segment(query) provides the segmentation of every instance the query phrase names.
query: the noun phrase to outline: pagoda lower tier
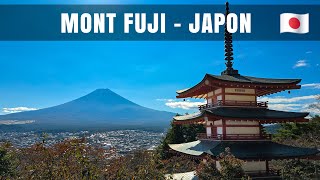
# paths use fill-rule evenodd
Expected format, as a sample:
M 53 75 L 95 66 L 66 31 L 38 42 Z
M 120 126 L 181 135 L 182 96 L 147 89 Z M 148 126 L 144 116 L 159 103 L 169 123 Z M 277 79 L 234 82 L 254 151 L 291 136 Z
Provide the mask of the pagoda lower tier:
M 269 166 L 269 160 L 289 159 L 293 159 L 297 158 L 302 159 L 316 159 L 320 158 L 317 155 L 320 151 L 314 148 L 304 148 L 289 146 L 281 144 L 276 143 L 271 141 L 223 141 L 202 140 L 198 140 L 193 142 L 178 144 L 169 144 L 169 146 L 174 152 L 179 154 L 188 156 L 190 158 L 199 159 L 205 160 L 206 156 L 209 155 L 215 160 L 217 169 L 220 170 L 221 166 L 218 157 L 221 153 L 225 152 L 225 148 L 230 148 L 231 153 L 237 158 L 243 160 L 243 164 L 242 167 L 244 171 L 252 177 L 268 177 L 279 178 L 279 172 L 276 171 Z
M 303 158 L 313 157 L 320 152 L 319 150 L 310 148 L 304 148 L 289 146 L 281 144 L 276 143 L 271 141 L 223 141 L 201 140 L 179 144 L 168 144 L 171 149 L 184 154 L 193 156 L 202 157 L 207 154 L 214 156 L 217 156 L 225 151 L 225 148 L 230 148 L 232 154 L 237 158 L 244 160 L 265 160 L 280 159 Z

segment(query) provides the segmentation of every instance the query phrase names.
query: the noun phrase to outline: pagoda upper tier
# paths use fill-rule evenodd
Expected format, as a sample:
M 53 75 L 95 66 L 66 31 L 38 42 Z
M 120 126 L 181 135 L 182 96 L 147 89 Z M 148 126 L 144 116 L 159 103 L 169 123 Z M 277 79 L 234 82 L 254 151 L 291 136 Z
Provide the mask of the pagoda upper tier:
M 187 89 L 177 91 L 177 98 L 186 98 L 190 97 L 195 98 L 207 98 L 210 92 L 215 92 L 216 90 L 220 90 L 224 91 L 226 88 L 233 89 L 235 94 L 240 93 L 245 90 L 254 92 L 256 97 L 267 95 L 287 90 L 295 89 L 299 89 L 302 87 L 297 83 L 301 83 L 301 79 L 284 79 L 262 78 L 246 76 L 243 76 L 239 74 L 223 74 L 217 75 L 206 74 L 203 79 L 199 83 L 192 87 Z M 230 95 L 234 92 L 229 92 Z

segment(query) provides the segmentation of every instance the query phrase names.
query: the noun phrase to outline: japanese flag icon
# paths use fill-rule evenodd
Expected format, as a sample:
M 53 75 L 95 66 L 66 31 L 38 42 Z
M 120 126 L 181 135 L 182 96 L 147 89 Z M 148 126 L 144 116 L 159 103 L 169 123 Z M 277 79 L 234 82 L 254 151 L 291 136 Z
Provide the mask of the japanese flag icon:
M 282 13 L 280 16 L 280 33 L 287 33 L 285 32 L 293 33 L 304 34 L 309 32 L 309 14 L 302 14 L 286 13 Z

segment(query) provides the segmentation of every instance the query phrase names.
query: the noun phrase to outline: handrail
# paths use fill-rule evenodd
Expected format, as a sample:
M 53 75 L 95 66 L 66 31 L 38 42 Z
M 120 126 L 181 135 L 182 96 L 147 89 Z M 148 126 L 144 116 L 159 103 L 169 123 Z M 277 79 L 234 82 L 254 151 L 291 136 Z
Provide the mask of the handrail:
M 199 105 L 199 110 L 207 109 L 215 107 L 224 106 L 243 106 L 256 107 L 267 108 L 268 106 L 268 101 L 264 102 L 265 101 L 232 101 L 228 100 L 226 101 L 218 100 L 217 102 L 204 104 L 203 105 Z
M 271 169 L 267 170 L 269 171 L 265 170 L 258 170 L 250 171 L 246 171 L 247 174 L 254 175 L 252 174 L 261 175 L 266 175 L 275 176 L 273 175 L 279 176 L 280 174 L 281 173 L 277 170 Z
M 220 134 L 216 135 L 208 135 L 205 133 L 198 133 L 197 136 L 198 139 L 206 139 L 223 140 L 271 140 L 272 136 L 271 134 L 237 134 L 228 134 L 224 136 Z

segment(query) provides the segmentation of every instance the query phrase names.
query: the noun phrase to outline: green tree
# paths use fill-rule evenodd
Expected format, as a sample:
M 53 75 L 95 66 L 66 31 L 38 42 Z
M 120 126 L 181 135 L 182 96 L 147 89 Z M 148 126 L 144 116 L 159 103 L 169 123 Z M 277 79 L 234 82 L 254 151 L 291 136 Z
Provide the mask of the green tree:
M 310 122 L 304 123 L 290 123 L 282 124 L 281 127 L 276 134 L 274 134 L 273 140 L 277 142 L 289 145 L 299 146 L 302 147 L 319 148 L 320 140 L 320 118 L 319 116 L 315 116 L 308 121 Z
M 0 147 L 0 179 L 8 179 L 12 178 L 16 176 L 16 169 L 18 165 L 18 160 L 16 156 L 16 152 L 15 150 L 10 143 L 2 143 Z
M 320 178 L 318 177 L 320 176 L 316 177 L 316 170 L 320 168 L 320 165 L 318 164 L 314 164 L 312 161 L 308 160 L 297 160 L 294 159 L 290 160 L 286 160 L 280 161 L 279 165 L 280 165 L 282 170 L 281 171 L 282 177 L 285 179 L 297 179 L 302 180 L 315 179 Z
M 197 133 L 201 133 L 205 132 L 205 129 L 203 125 L 194 124 L 188 125 L 181 125 L 175 124 L 171 121 L 171 125 L 166 135 L 161 142 L 162 143 L 158 146 L 157 151 L 162 159 L 166 159 L 170 157 L 169 153 L 168 152 L 169 148 L 168 144 L 175 144 L 184 143 L 188 142 L 195 141 L 197 136 Z

